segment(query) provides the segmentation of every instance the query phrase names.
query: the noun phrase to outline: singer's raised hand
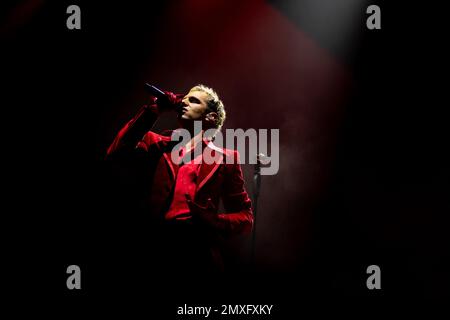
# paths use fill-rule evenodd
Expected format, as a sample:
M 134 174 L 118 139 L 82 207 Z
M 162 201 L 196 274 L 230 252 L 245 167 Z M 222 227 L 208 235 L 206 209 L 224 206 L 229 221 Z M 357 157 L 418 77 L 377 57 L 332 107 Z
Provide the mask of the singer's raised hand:
M 177 111 L 180 109 L 182 100 L 184 94 L 176 94 L 172 92 L 168 91 L 164 91 L 165 95 L 164 97 L 160 97 L 156 99 L 156 104 L 158 105 L 159 109 L 160 112 L 173 111 Z

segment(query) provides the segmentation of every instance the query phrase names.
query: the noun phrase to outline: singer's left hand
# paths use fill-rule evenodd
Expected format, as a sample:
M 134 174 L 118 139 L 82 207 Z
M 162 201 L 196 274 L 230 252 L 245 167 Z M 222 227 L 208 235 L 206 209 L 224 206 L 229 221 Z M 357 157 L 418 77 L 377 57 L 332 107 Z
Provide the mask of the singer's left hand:
M 216 222 L 217 219 L 216 214 L 216 208 L 213 203 L 210 197 L 208 200 L 206 206 L 202 206 L 193 201 L 190 195 L 189 194 L 185 194 L 186 200 L 189 207 L 192 215 L 194 219 L 200 219 L 200 220 L 205 222 L 212 226 L 214 226 Z

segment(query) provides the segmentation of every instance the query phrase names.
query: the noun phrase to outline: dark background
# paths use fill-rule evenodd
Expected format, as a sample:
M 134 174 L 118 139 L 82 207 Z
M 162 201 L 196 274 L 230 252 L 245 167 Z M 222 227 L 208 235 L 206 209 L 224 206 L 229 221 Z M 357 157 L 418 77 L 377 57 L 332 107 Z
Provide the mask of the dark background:
M 364 1 L 183 1 L 120 3 L 78 1 L 74 3 L 32 0 L 2 4 L 0 32 L 2 43 L 2 122 L 5 204 L 4 218 L 7 276 L 18 295 L 45 296 L 62 300 L 65 305 L 91 306 L 106 296 L 121 302 L 122 297 L 137 297 L 135 310 L 139 310 L 138 298 L 171 315 L 175 304 L 194 303 L 278 303 L 284 313 L 292 309 L 297 296 L 317 301 L 333 301 L 417 299 L 421 301 L 444 299 L 449 290 L 448 240 L 449 172 L 446 78 L 448 50 L 443 47 L 445 18 L 442 7 L 399 1 L 393 3 L 370 1 L 382 7 L 382 30 L 367 30 Z M 230 272 L 221 279 L 191 279 L 185 276 L 162 280 L 142 272 L 142 284 L 125 289 L 121 287 L 132 274 L 133 218 L 118 207 L 108 192 L 108 182 L 103 170 L 103 155 L 116 132 L 147 100 L 142 84 L 147 81 L 174 92 L 184 92 L 199 82 L 215 87 L 223 99 L 229 116 L 224 128 L 280 128 L 280 170 L 277 175 L 263 177 L 258 210 L 255 268 L 249 263 L 250 237 L 237 237 L 224 245 Z M 81 265 L 83 290 L 72 293 L 65 288 L 66 269 L 69 264 Z M 376 292 L 366 289 L 366 267 L 374 263 L 382 267 L 382 290 Z M 66 29 L 66 7 L 71 4 L 80 5 L 82 30 Z M 252 166 L 244 165 L 247 188 L 251 191 Z M 165 118 L 158 125 L 158 130 L 173 125 L 173 119 Z M 151 300 L 143 299 L 148 295 L 157 296 Z

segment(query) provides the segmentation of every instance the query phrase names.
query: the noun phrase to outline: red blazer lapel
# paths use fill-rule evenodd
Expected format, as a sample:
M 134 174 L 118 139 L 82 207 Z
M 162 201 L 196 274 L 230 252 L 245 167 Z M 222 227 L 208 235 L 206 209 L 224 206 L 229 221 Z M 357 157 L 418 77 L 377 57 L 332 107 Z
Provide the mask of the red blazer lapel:
M 207 145 L 203 153 L 203 157 L 197 181 L 197 192 L 208 182 L 223 162 L 223 149 L 216 146 L 211 142 L 207 144 Z M 205 159 L 205 156 L 212 156 L 212 160 Z

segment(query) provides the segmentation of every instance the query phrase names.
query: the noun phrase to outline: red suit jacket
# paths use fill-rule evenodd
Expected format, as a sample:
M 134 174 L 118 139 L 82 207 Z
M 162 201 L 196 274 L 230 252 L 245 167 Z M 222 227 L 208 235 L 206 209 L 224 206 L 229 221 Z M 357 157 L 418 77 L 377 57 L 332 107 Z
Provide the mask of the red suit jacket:
M 158 219 L 162 219 L 170 206 L 178 166 L 173 164 L 171 157 L 172 148 L 177 142 L 171 141 L 170 137 L 157 134 L 148 130 L 152 128 L 158 117 L 157 111 L 151 106 L 144 106 L 135 117 L 123 127 L 107 151 L 108 158 L 129 156 L 139 154 L 139 161 L 141 165 L 139 171 L 146 180 L 146 193 L 143 198 L 150 215 L 154 215 Z M 217 154 L 219 160 L 212 164 L 202 163 L 199 171 L 194 200 L 199 205 L 206 206 L 208 199 L 211 199 L 216 209 L 215 218 L 210 224 L 212 228 L 223 234 L 231 234 L 250 233 L 253 223 L 253 217 L 251 201 L 245 189 L 241 167 L 238 161 L 238 151 L 223 149 L 209 143 L 204 145 L 213 156 Z M 216 212 L 221 198 L 226 212 Z M 229 159 L 234 159 L 234 163 L 228 163 Z

